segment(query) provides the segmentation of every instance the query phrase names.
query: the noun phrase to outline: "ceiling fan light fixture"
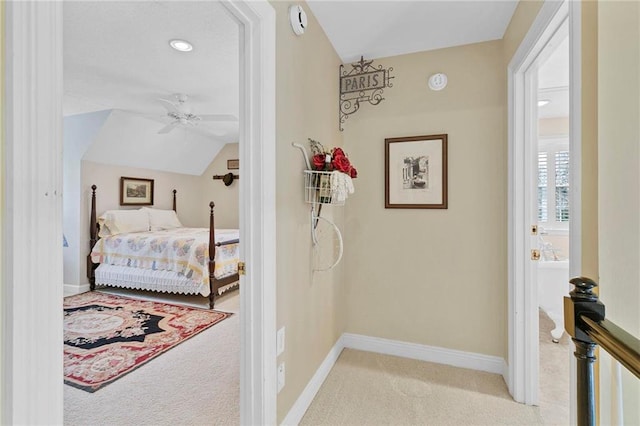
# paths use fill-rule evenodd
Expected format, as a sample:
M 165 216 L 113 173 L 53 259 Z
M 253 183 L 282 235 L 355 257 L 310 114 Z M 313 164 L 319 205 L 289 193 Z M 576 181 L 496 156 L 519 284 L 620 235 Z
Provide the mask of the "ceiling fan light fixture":
M 185 40 L 177 39 L 173 39 L 169 41 L 170 46 L 174 49 L 181 52 L 188 52 L 193 50 L 193 45 L 189 42 Z

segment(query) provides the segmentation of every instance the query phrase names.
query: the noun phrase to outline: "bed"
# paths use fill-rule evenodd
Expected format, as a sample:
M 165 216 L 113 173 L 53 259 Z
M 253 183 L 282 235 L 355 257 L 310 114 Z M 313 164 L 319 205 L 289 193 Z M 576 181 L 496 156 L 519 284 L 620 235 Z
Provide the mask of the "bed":
M 96 185 L 92 185 L 90 231 L 90 252 L 87 258 L 87 272 L 91 291 L 95 291 L 97 285 L 183 294 L 199 294 L 209 299 L 209 308 L 214 309 L 215 297 L 222 291 L 236 290 L 239 286 L 239 233 L 237 229 L 214 229 L 214 202 L 209 203 L 210 213 L 209 228 L 183 228 L 176 216 L 176 190 L 173 190 L 173 210 L 162 210 L 143 207 L 139 210 L 112 210 L 106 212 L 98 218 L 96 214 Z

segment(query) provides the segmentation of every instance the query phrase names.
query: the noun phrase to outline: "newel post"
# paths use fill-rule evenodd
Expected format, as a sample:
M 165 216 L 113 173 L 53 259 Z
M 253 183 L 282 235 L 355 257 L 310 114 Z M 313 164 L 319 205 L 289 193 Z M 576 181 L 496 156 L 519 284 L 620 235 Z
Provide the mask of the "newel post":
M 570 293 L 570 297 L 564 297 L 564 319 L 566 332 L 571 336 L 576 348 L 574 354 L 577 360 L 577 426 L 596 426 L 595 403 L 594 363 L 596 359 L 594 352 L 597 345 L 588 335 L 585 331 L 584 323 L 580 317 L 585 316 L 597 322 L 604 320 L 605 314 L 605 307 L 593 291 L 597 283 L 587 277 L 580 277 L 569 280 L 576 287 Z

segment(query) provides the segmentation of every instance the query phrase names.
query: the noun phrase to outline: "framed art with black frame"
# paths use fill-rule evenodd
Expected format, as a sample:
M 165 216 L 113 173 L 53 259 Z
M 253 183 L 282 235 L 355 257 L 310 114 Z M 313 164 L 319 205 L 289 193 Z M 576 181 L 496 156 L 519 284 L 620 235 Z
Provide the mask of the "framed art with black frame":
M 126 177 L 121 177 L 120 182 L 120 206 L 142 206 L 153 205 L 154 181 L 153 179 L 149 179 Z
M 448 209 L 447 166 L 447 134 L 405 137 L 389 138 L 385 139 L 385 208 L 418 209 Z

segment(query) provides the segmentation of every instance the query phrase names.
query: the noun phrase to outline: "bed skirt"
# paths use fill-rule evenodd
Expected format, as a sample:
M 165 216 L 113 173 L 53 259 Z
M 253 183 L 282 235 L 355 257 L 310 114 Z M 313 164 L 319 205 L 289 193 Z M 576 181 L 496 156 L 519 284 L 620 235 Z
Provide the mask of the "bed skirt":
M 182 294 L 199 294 L 206 297 L 210 294 L 210 289 L 208 285 L 196 282 L 175 271 L 154 270 L 134 268 L 123 266 L 100 264 L 95 272 L 95 279 L 96 285 L 106 285 L 116 287 Z

